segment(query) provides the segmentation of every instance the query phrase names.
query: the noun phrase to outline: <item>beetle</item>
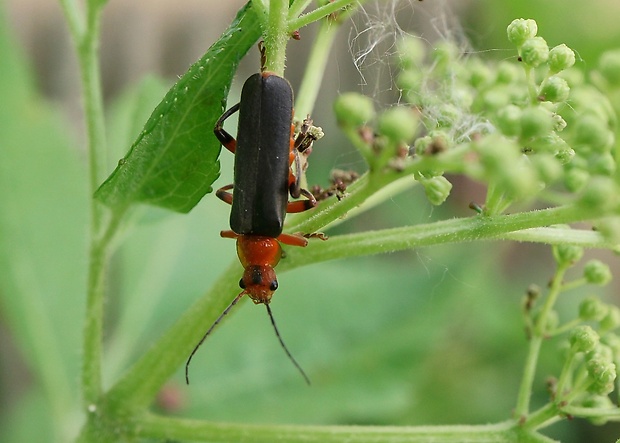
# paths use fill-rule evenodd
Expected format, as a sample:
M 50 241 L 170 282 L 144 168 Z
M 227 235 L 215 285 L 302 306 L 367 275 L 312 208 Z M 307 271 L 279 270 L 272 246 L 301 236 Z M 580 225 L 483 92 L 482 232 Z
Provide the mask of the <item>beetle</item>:
M 303 235 L 282 233 L 286 213 L 301 212 L 315 207 L 317 202 L 313 194 L 300 187 L 301 165 L 298 153 L 311 145 L 313 136 L 302 130 L 298 137 L 294 139 L 293 110 L 293 93 L 291 85 L 286 79 L 271 72 L 266 71 L 250 76 L 243 85 L 240 102 L 224 112 L 215 125 L 214 134 L 223 146 L 235 155 L 234 170 L 234 184 L 225 186 L 216 191 L 216 196 L 225 202 L 232 205 L 230 217 L 230 229 L 220 232 L 221 237 L 237 239 L 237 255 L 245 271 L 239 283 L 242 290 L 207 331 L 189 356 L 185 369 L 186 381 L 189 385 L 188 369 L 193 356 L 211 332 L 237 302 L 246 294 L 256 304 L 264 304 L 266 308 L 277 337 L 286 354 L 309 385 L 309 379 L 286 347 L 278 330 L 269 305 L 278 284 L 274 269 L 282 255 L 281 244 L 304 247 L 309 242 Z M 237 140 L 223 128 L 224 121 L 237 111 L 239 111 Z M 306 198 L 289 202 L 289 195 L 294 199 Z

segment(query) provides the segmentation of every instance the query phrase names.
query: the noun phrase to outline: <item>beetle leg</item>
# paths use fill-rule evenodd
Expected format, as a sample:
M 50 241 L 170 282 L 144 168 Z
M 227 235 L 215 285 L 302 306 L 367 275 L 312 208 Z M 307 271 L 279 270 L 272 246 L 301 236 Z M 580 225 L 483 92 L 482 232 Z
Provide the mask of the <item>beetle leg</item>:
M 232 204 L 233 197 L 232 193 L 226 191 L 233 189 L 234 185 L 232 183 L 228 185 L 221 188 L 216 191 L 216 196 L 226 203 L 231 204 Z
M 230 230 L 220 231 L 220 236 L 223 238 L 228 238 L 235 239 L 239 237 L 239 234 L 236 234 L 234 231 Z
M 306 190 L 307 189 L 299 188 L 300 194 L 307 198 L 306 200 L 298 200 L 291 202 L 287 203 L 287 213 L 293 213 L 302 212 L 310 209 L 316 206 L 317 202 L 313 194 Z
M 216 137 L 224 147 L 234 154 L 236 150 L 236 141 L 223 127 L 224 121 L 234 113 L 238 111 L 240 104 L 238 103 L 233 106 L 222 114 L 220 118 L 218 119 L 214 128 L 214 133 Z
M 276 239 L 280 242 L 287 245 L 304 247 L 308 245 L 308 240 L 304 237 L 300 235 L 296 234 L 288 234 L 284 233 L 279 235 Z

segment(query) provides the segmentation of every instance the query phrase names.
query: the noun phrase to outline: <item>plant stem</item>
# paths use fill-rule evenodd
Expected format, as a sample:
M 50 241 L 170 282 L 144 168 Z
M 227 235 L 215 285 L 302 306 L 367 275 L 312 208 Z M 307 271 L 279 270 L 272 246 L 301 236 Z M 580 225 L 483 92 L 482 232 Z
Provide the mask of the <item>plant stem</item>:
M 194 303 L 164 334 L 129 370 L 123 377 L 109 392 L 106 396 L 108 402 L 114 411 L 128 411 L 134 413 L 148 406 L 161 387 L 170 377 L 186 360 L 193 348 L 197 344 L 207 328 L 220 314 L 239 290 L 238 285 L 238 277 L 240 273 L 240 264 L 235 260 L 221 275 L 209 292 Z
M 548 317 L 562 289 L 562 281 L 567 268 L 564 266 L 559 266 L 551 282 L 550 288 L 541 312 L 540 312 L 532 330 L 532 335 L 530 341 L 521 383 L 519 390 L 514 414 L 517 418 L 522 417 L 526 417 L 529 411 L 529 405 L 540 349 L 546 333 L 547 323 Z
M 326 19 L 321 23 L 311 51 L 302 81 L 297 96 L 295 105 L 297 116 L 302 120 L 308 115 L 312 114 L 313 108 L 319 91 L 322 84 L 323 77 L 327 63 L 335 37 L 339 28 L 333 20 Z
M 140 428 L 136 430 L 140 437 L 148 437 L 159 440 L 192 440 L 242 443 L 247 442 L 255 443 L 279 441 L 313 443 L 337 443 L 345 441 L 352 443 L 373 442 L 393 443 L 440 442 L 446 443 L 455 442 L 493 442 L 498 443 L 515 441 L 515 423 L 511 421 L 488 425 L 456 426 L 389 427 L 385 426 L 305 426 L 283 425 L 265 425 L 230 423 L 215 423 L 147 415 L 140 422 Z
M 331 14 L 354 4 L 360 4 L 364 1 L 344 0 L 334 0 L 334 1 L 326 4 L 306 14 L 302 15 L 298 18 L 289 21 L 288 26 L 289 32 L 292 32 L 321 19 Z
M 289 38 L 289 34 L 287 30 L 288 6 L 288 0 L 271 0 L 269 4 L 269 12 L 267 26 L 264 32 L 265 56 L 265 63 L 264 70 L 272 72 L 280 76 L 284 75 L 286 55 L 286 46 Z
M 88 406 L 96 404 L 100 398 L 102 387 L 102 376 L 101 372 L 102 364 L 102 342 L 105 292 L 105 278 L 112 247 L 112 240 L 125 213 L 116 213 L 111 219 L 104 234 L 100 238 L 92 240 L 89 254 L 89 264 L 87 285 L 87 296 L 85 322 L 84 326 L 83 361 L 81 378 L 84 404 Z
M 79 64 L 82 89 L 82 94 L 88 144 L 89 184 L 90 196 L 94 193 L 102 179 L 106 148 L 103 103 L 100 77 L 99 40 L 101 2 L 85 2 L 85 19 L 81 18 L 77 5 L 69 0 L 61 0 L 61 4 L 67 20 L 76 48 Z M 83 364 L 81 378 L 84 402 L 87 405 L 95 403 L 101 394 L 101 359 L 104 291 L 104 278 L 109 250 L 109 243 L 118 224 L 119 218 L 102 233 L 103 216 L 102 209 L 92 198 L 90 202 L 89 260 L 87 285 L 87 295 L 83 350 Z

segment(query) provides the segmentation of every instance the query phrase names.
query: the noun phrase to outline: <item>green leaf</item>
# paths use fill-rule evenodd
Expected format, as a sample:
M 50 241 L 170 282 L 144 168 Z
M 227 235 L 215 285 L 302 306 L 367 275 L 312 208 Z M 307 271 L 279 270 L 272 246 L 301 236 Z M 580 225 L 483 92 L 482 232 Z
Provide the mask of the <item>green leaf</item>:
M 151 204 L 180 212 L 189 212 L 205 194 L 212 191 L 211 185 L 219 176 L 219 160 L 220 144 L 213 135 L 212 130 L 216 121 L 222 113 L 233 76 L 240 60 L 260 37 L 260 26 L 257 16 L 248 3 L 239 12 L 230 26 L 200 60 L 194 64 L 170 90 L 153 112 L 126 156 L 120 160 L 115 170 L 94 195 L 105 204 L 117 210 L 139 202 Z

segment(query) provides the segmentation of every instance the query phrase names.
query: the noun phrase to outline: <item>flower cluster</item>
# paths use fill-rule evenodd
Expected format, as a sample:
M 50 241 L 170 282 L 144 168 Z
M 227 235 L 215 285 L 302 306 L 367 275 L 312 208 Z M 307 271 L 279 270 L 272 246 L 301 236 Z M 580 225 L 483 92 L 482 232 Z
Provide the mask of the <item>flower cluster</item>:
M 475 55 L 466 55 L 454 44 L 445 41 L 430 52 L 421 39 L 409 36 L 400 41 L 397 48 L 399 74 L 395 80 L 404 100 L 399 106 L 382 112 L 373 127 L 375 112 L 372 99 L 356 94 L 344 94 L 336 103 L 335 110 L 341 125 L 368 162 L 371 170 L 389 167 L 412 174 L 425 188 L 432 204 L 442 204 L 446 199 L 452 187 L 443 174 L 464 174 L 487 185 L 487 196 L 481 211 L 489 215 L 503 213 L 515 202 L 544 201 L 551 204 L 574 200 L 592 208 L 602 204 L 610 208 L 617 204 L 618 187 L 611 177 L 616 172 L 615 143 L 615 112 L 605 93 L 594 87 L 575 66 L 575 53 L 563 43 L 551 48 L 539 34 L 535 20 L 516 19 L 507 27 L 507 38 L 517 48 L 514 60 L 494 62 L 483 60 Z M 595 77 L 607 87 L 620 87 L 620 51 L 603 55 Z

